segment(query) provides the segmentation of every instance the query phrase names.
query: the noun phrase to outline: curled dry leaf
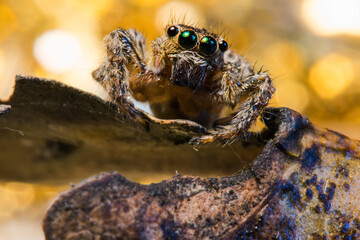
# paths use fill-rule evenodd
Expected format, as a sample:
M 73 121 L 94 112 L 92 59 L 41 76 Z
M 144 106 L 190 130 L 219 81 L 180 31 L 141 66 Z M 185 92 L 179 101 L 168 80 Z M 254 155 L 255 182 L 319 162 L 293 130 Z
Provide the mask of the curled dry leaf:
M 3 179 L 27 180 L 74 179 L 109 169 L 126 169 L 154 175 L 159 173 L 159 167 L 167 161 L 172 172 L 184 166 L 181 173 L 206 174 L 216 173 L 226 175 L 235 169 L 243 169 L 238 174 L 219 178 L 204 178 L 178 175 L 157 184 L 143 185 L 132 182 L 115 172 L 110 172 L 89 178 L 59 196 L 49 209 L 44 220 L 45 239 L 256 239 L 357 239 L 360 233 L 359 202 L 360 195 L 359 172 L 360 143 L 330 130 L 321 129 L 311 124 L 307 118 L 287 108 L 266 108 L 262 117 L 268 129 L 257 135 L 250 135 L 245 142 L 238 142 L 224 147 L 214 144 L 200 147 L 196 152 L 186 142 L 194 136 L 206 133 L 206 129 L 190 121 L 177 121 L 159 120 L 139 109 L 140 124 L 128 120 L 117 111 L 115 106 L 96 97 L 53 81 L 18 76 L 14 94 L 8 102 L 3 102 L 0 108 L 1 142 L 0 160 L 2 164 L 1 175 Z M 96 164 L 85 164 L 97 159 L 102 161 Z M 240 159 L 235 156 L 234 150 L 241 154 Z
M 202 147 L 201 151 L 194 151 L 193 147 L 187 143 L 191 138 L 207 133 L 207 129 L 191 121 L 181 120 L 161 120 L 139 109 L 137 110 L 139 122 L 135 122 L 118 112 L 116 105 L 90 94 L 54 81 L 33 77 L 17 76 L 14 93 L 8 101 L 0 103 L 2 115 L 0 115 L 0 174 L 1 180 L 22 181 L 46 181 L 67 183 L 78 181 L 87 177 L 104 171 L 125 170 L 125 176 L 135 179 L 149 179 L 159 175 L 164 176 L 171 176 L 177 171 L 183 174 L 191 174 L 203 176 L 219 176 L 233 174 L 240 169 L 248 165 L 261 151 L 265 143 L 262 136 L 250 135 L 244 143 L 240 142 L 224 147 L 218 143 Z
M 188 176 L 177 176 L 157 184 L 141 185 L 127 180 L 116 172 L 106 173 L 86 180 L 60 196 L 49 209 L 44 221 L 44 230 L 47 239 L 221 239 L 340 239 L 356 238 L 360 235 L 359 198 L 360 194 L 359 173 L 360 143 L 335 132 L 315 127 L 302 115 L 286 108 L 268 108 L 262 117 L 272 133 L 272 137 L 261 152 L 247 169 L 234 176 L 218 178 L 203 178 Z

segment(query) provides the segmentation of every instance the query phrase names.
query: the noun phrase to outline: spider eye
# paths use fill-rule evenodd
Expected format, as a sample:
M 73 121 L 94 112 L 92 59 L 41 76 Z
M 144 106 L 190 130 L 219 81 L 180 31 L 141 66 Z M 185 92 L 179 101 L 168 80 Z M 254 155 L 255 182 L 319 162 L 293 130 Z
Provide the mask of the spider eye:
M 174 26 L 170 26 L 167 31 L 167 33 L 169 37 L 173 37 L 177 35 L 178 33 L 178 28 Z
M 186 30 L 182 32 L 181 33 L 179 37 L 178 41 L 181 47 L 183 47 L 185 49 L 190 49 L 194 47 L 196 45 L 197 41 L 197 37 L 194 31 L 190 30 Z
M 228 48 L 228 43 L 226 41 L 222 40 L 219 42 L 219 47 L 220 51 L 225 52 Z
M 217 44 L 215 39 L 212 37 L 208 36 L 204 36 L 200 41 L 200 45 L 199 47 L 200 51 L 206 55 L 210 55 L 214 53 L 215 52 L 217 48 Z

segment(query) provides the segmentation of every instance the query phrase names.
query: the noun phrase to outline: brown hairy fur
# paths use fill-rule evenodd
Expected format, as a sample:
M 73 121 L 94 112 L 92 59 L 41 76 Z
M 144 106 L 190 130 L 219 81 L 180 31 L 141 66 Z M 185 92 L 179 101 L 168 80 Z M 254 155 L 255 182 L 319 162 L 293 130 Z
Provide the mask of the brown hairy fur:
M 93 77 L 103 85 L 111 97 L 118 105 L 121 111 L 131 117 L 136 117 L 136 110 L 129 98 L 132 97 L 136 100 L 149 103 L 155 116 L 167 119 L 187 119 L 198 122 L 209 129 L 218 118 L 224 107 L 228 106 L 234 109 L 235 113 L 231 121 L 217 129 L 213 134 L 193 139 L 192 144 L 211 142 L 217 139 L 230 141 L 238 136 L 244 135 L 270 100 L 275 90 L 269 77 L 266 73 L 260 72 L 255 73 L 249 63 L 241 56 L 229 50 L 220 49 L 219 45 L 224 39 L 219 35 L 209 32 L 205 29 L 179 24 L 172 24 L 165 28 L 176 28 L 178 32 L 175 36 L 171 36 L 167 33 L 152 42 L 150 50 L 146 51 L 145 37 L 135 29 L 128 30 L 120 29 L 111 32 L 105 39 L 107 50 L 107 56 L 99 68 L 93 72 Z M 179 37 L 185 30 L 195 34 L 194 46 L 186 47 Z M 204 37 L 209 37 L 215 40 L 216 46 L 212 44 L 216 49 L 209 54 L 203 50 L 205 44 L 201 43 Z

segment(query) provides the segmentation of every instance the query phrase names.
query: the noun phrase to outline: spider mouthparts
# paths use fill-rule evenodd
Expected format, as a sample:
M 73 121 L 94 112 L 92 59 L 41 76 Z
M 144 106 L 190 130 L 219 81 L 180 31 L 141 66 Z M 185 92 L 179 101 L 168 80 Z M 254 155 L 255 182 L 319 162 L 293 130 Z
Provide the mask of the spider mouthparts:
M 155 75 L 159 74 L 165 67 L 165 64 L 164 59 L 161 55 L 162 54 L 158 53 L 159 52 L 155 53 L 152 59 L 152 63 L 150 68 Z
M 161 68 L 156 66 L 151 66 L 153 67 L 150 67 L 151 72 L 156 75 L 160 74 L 161 70 Z

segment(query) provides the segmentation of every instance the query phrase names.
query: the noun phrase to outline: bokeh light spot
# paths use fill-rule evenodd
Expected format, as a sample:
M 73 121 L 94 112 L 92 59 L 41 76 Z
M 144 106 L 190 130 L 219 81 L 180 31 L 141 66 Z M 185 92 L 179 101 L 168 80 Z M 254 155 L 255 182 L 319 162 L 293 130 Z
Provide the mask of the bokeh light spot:
M 354 67 L 352 63 L 349 59 L 344 56 L 337 54 L 331 54 L 326 56 L 313 65 L 310 70 L 309 77 L 309 83 L 316 93 L 322 98 L 327 99 L 331 99 L 344 92 L 345 89 L 350 86 L 354 79 Z
M 34 188 L 32 184 L 16 182 L 10 182 L 5 185 L 6 192 L 9 194 L 8 198 L 11 199 L 11 203 L 15 209 L 23 209 L 27 207 L 33 202 L 35 195 L 35 193 Z
M 2 49 L 0 49 L 0 76 L 2 76 L 4 69 L 5 62 L 4 57 L 4 55 Z
M 356 0 L 304 0 L 302 7 L 302 15 L 304 20 L 310 29 L 319 34 L 323 35 L 346 34 L 356 35 L 360 35 L 360 16 L 359 12 L 360 8 L 360 1 Z
M 271 69 L 271 73 L 276 76 L 282 76 L 285 74 L 287 78 L 294 77 L 298 77 L 303 72 L 304 68 L 304 60 L 300 48 L 296 45 L 290 42 L 286 41 L 278 41 L 266 48 L 264 57 L 264 61 L 267 69 Z
M 47 71 L 51 73 L 56 73 L 60 74 L 70 70 L 75 67 L 76 63 L 80 60 L 82 54 L 81 47 L 80 43 L 77 37 L 65 31 L 57 29 L 49 31 L 43 34 L 36 39 L 33 49 L 33 53 L 36 59 L 43 68 Z
M 163 3 L 167 1 L 165 0 L 150 0 L 152 1 L 146 0 L 133 0 L 132 3 L 133 3 L 144 8 L 150 7 L 154 7 L 158 6 Z
M 11 192 L 10 192 L 4 187 L 0 185 L 0 219 L 3 218 L 9 217 L 12 214 L 15 207 L 12 202 Z
M 16 29 L 18 25 L 17 24 L 16 18 L 15 14 L 13 10 L 9 8 L 4 5 L 0 4 L 0 41 L 5 39 L 11 35 Z

